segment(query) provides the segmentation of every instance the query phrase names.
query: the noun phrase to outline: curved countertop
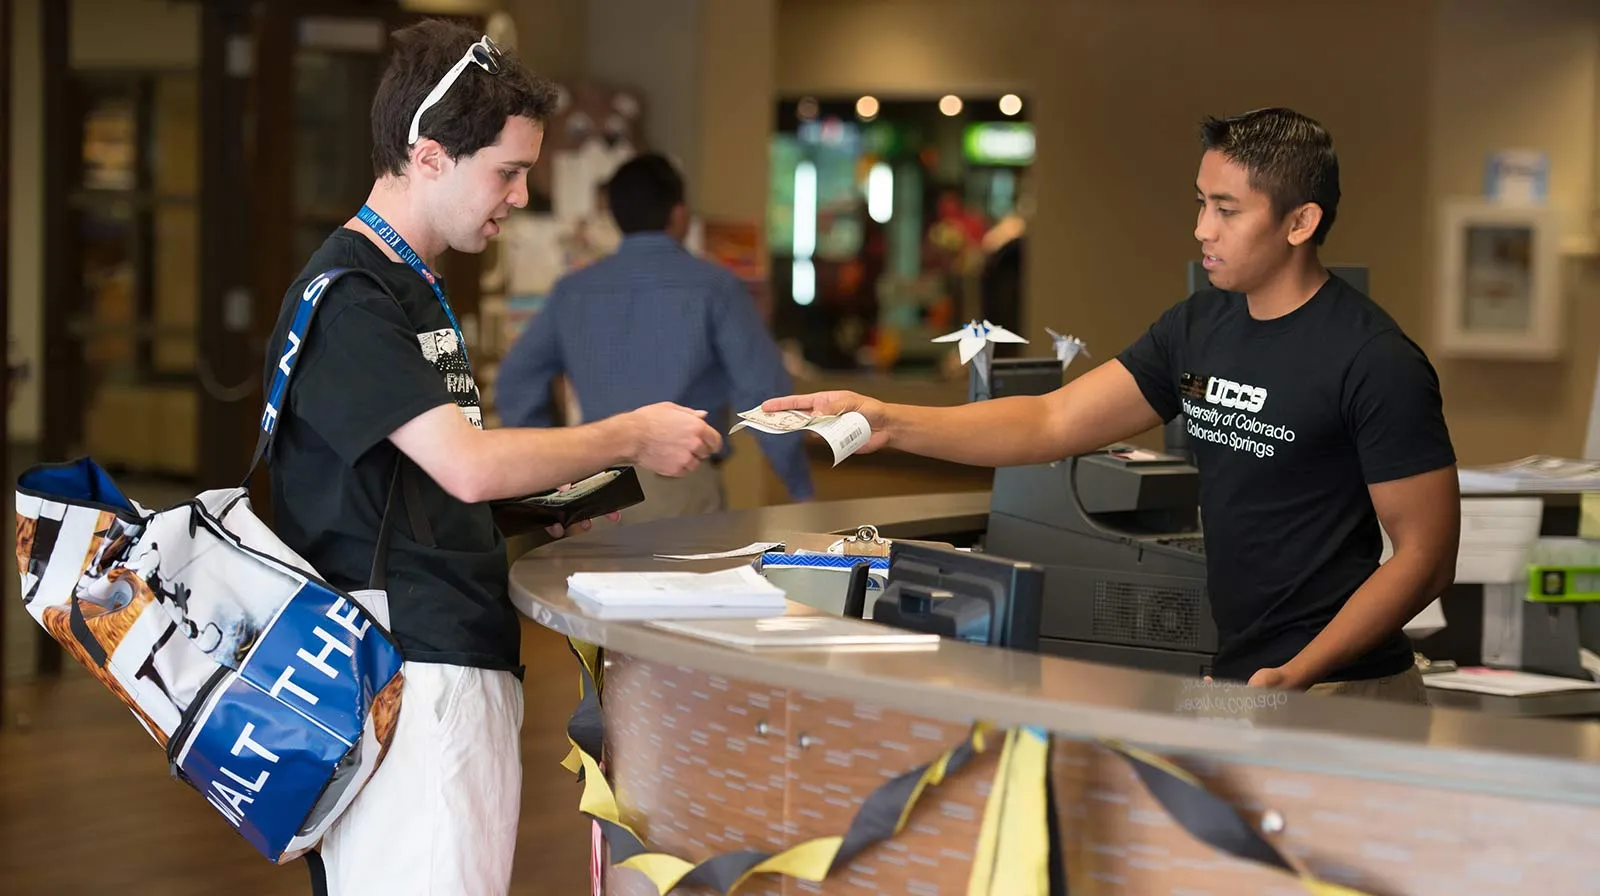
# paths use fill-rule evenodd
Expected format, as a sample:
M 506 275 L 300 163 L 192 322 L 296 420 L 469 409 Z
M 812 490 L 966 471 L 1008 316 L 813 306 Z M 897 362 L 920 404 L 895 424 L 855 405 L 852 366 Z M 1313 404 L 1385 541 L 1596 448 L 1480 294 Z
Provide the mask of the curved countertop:
M 1476 712 L 1264 690 L 944 640 L 935 651 L 879 652 L 844 650 L 744 651 L 658 630 L 639 622 L 603 620 L 586 615 L 567 595 L 566 577 L 575 571 L 723 569 L 740 561 L 656 561 L 654 553 L 692 554 L 733 549 L 757 541 L 783 541 L 797 533 L 846 532 L 871 522 L 887 537 L 916 538 L 984 529 L 989 493 L 972 492 L 789 505 L 602 529 L 540 547 L 522 556 L 511 568 L 511 597 L 521 613 L 562 634 L 625 654 L 772 686 L 791 687 L 937 718 L 1044 727 L 1060 737 L 1121 741 L 1171 756 L 1240 762 L 1557 802 L 1600 804 L 1600 723 L 1511 719 Z M 790 613 L 816 612 L 791 602 Z

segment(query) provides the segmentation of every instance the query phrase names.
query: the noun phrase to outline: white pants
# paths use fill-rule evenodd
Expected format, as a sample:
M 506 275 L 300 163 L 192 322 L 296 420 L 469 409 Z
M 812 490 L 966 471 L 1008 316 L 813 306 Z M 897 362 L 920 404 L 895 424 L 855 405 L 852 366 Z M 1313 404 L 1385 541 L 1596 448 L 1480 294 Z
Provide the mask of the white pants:
M 503 896 L 509 888 L 521 800 L 520 730 L 524 713 L 522 683 L 510 672 L 408 662 L 403 664 L 405 683 L 398 725 L 384 762 L 323 840 L 321 848 L 331 896 Z

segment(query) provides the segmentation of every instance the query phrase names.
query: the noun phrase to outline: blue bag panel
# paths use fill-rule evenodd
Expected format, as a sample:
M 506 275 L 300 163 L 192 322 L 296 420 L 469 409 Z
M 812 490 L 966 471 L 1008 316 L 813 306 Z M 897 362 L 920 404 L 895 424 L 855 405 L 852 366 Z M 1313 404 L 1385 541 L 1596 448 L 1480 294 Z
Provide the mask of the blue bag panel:
M 19 490 L 56 500 L 91 504 L 130 514 L 137 512 L 131 502 L 126 498 L 107 473 L 90 458 L 85 457 L 69 463 L 37 465 L 27 470 L 19 477 L 17 486 Z
M 192 737 L 180 766 L 188 780 L 258 851 L 275 861 L 299 828 L 350 747 L 330 734 L 308 723 L 293 710 L 244 681 L 235 677 L 212 705 L 211 710 Z
M 313 719 L 348 745 L 359 742 L 367 714 L 377 693 L 400 672 L 402 660 L 398 650 L 360 605 L 320 584 L 307 581 L 283 607 L 241 668 L 240 674 L 271 697 Z

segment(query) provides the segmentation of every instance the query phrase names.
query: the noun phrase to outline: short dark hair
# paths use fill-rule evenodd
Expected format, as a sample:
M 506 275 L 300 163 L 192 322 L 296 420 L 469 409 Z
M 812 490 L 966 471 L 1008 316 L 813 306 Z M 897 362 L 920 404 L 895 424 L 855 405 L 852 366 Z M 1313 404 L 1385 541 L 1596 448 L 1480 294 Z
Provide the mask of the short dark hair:
M 1315 203 L 1322 208 L 1322 219 L 1312 238 L 1314 245 L 1322 245 L 1335 220 L 1340 196 L 1339 167 L 1331 136 L 1319 122 L 1287 108 L 1265 108 L 1226 118 L 1207 117 L 1201 124 L 1201 142 L 1206 150 L 1216 150 L 1248 172 L 1251 188 L 1269 195 L 1274 214 L 1281 218 L 1304 203 Z
M 425 98 L 446 73 L 482 35 L 456 23 L 440 19 L 427 19 L 392 33 L 393 49 L 371 107 L 374 175 L 378 177 L 402 174 L 408 162 L 410 122 Z M 453 160 L 471 155 L 496 142 L 508 119 L 517 115 L 544 124 L 556 109 L 558 91 L 549 80 L 536 76 L 502 48 L 499 73 L 492 75 L 476 64 L 469 64 L 442 98 L 422 115 L 418 134 L 438 141 Z
M 619 166 L 606 185 L 607 203 L 619 229 L 623 234 L 666 229 L 673 208 L 684 202 L 685 188 L 683 179 L 673 164 L 663 154 L 646 153 L 638 155 Z

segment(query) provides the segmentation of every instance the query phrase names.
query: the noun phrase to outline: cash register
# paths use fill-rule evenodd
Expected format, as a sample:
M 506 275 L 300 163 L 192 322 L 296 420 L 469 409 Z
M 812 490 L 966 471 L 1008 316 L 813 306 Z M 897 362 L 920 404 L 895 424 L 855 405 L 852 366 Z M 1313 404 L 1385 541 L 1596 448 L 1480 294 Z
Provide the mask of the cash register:
M 1038 644 L 1041 652 L 1096 662 L 1189 675 L 1208 674 L 1218 641 L 1207 598 L 1204 543 L 1200 532 L 1198 470 L 1177 453 L 1119 446 L 1053 463 L 996 469 L 984 551 L 1046 567 Z

